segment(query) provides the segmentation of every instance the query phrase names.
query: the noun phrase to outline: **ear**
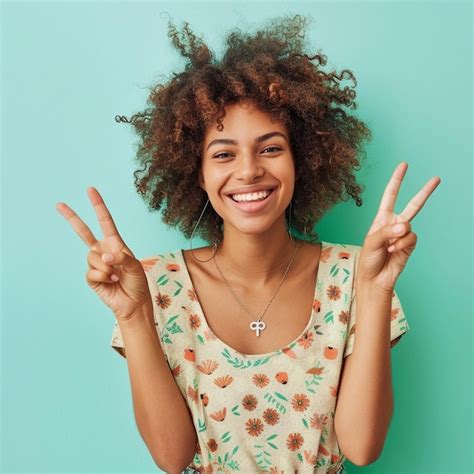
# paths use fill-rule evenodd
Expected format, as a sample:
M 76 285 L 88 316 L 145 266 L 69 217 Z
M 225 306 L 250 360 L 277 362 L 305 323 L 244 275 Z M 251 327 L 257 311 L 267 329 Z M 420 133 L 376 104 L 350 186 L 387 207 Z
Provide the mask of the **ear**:
M 205 191 L 206 191 L 205 186 L 204 180 L 202 172 L 202 168 L 200 168 L 199 171 L 198 176 L 199 186 Z

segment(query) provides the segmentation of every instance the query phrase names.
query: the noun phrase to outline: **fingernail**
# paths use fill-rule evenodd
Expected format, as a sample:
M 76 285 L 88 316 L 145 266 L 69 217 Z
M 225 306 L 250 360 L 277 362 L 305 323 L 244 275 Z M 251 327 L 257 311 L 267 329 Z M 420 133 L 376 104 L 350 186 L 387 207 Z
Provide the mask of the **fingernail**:
M 106 253 L 105 252 L 102 256 L 103 261 L 107 263 L 112 261 L 113 260 L 113 256 L 110 254 Z
M 113 281 L 118 281 L 119 279 L 119 277 L 117 275 L 113 274 L 112 273 L 111 278 Z
M 404 225 L 402 224 L 395 224 L 392 229 L 394 233 L 399 234 L 401 234 L 404 230 Z

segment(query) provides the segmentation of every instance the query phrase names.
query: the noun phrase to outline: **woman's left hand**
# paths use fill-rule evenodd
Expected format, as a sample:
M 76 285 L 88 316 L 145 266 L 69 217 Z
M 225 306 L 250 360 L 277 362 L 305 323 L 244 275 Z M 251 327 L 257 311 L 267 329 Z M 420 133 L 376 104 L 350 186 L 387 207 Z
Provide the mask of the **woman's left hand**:
M 402 161 L 396 168 L 385 190 L 376 216 L 367 234 L 360 252 L 356 276 L 358 283 L 373 285 L 382 292 L 392 293 L 397 279 L 415 248 L 418 236 L 412 231 L 410 222 L 422 208 L 428 198 L 442 180 L 437 176 L 432 178 L 411 200 L 400 215 L 394 214 L 394 207 L 400 186 L 409 164 Z M 401 234 L 396 234 L 393 229 L 394 224 L 401 224 L 403 229 Z M 393 246 L 393 250 L 389 247 Z

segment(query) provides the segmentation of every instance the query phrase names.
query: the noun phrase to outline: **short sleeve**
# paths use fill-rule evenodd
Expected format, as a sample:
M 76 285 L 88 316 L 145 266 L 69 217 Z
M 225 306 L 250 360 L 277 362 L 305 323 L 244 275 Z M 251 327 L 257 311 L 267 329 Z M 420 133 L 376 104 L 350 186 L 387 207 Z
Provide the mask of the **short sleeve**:
M 157 321 L 157 305 L 155 304 L 158 293 L 158 289 L 154 277 L 156 273 L 156 264 L 159 259 L 158 257 L 148 257 L 139 261 L 144 269 L 152 299 L 152 303 L 155 323 L 158 333 L 159 331 Z M 115 320 L 112 332 L 112 336 L 110 344 L 112 348 L 118 352 L 122 356 L 126 359 L 126 354 L 123 340 L 120 328 L 117 321 Z
M 410 328 L 398 295 L 395 289 L 392 293 L 390 333 L 391 345 L 391 349 L 398 343 L 402 337 Z M 356 315 L 357 299 L 355 289 L 353 289 L 349 313 L 349 320 L 347 328 L 347 333 L 343 358 L 351 354 L 353 349 L 356 331 Z

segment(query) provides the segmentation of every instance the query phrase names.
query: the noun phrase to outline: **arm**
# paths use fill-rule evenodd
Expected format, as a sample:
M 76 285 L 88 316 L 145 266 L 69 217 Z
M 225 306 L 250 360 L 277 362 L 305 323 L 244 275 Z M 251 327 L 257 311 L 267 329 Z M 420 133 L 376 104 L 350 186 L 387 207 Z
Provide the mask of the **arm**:
M 156 464 L 163 470 L 170 473 L 178 473 L 191 462 L 194 455 L 197 443 L 197 437 L 187 405 L 175 381 L 160 344 L 155 326 L 152 307 L 148 305 L 138 312 L 131 318 L 125 321 L 118 320 L 125 347 L 129 373 L 135 417 L 139 431 Z
M 365 465 L 374 462 L 382 452 L 393 411 L 393 392 L 391 370 L 390 314 L 391 310 L 391 294 L 357 282 L 357 297 L 358 301 L 356 309 L 357 333 L 352 354 L 346 357 L 343 365 L 334 422 L 336 434 L 342 451 L 350 461 L 357 465 Z

